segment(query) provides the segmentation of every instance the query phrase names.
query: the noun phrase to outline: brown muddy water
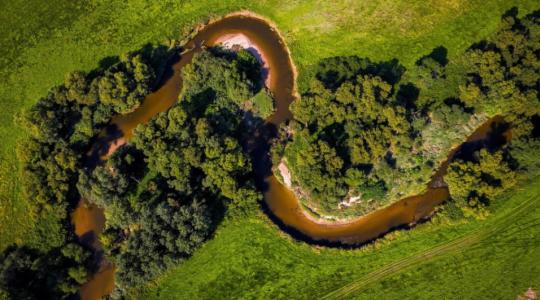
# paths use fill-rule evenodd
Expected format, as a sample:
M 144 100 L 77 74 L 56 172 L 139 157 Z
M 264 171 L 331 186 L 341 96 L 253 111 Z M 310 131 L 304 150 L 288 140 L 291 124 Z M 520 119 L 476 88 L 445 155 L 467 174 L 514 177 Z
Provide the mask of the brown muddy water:
M 202 47 L 215 45 L 221 37 L 242 35 L 248 38 L 254 49 L 248 49 L 264 60 L 268 75 L 266 82 L 276 101 L 276 112 L 267 120 L 270 134 L 262 134 L 260 147 L 253 152 L 259 152 L 253 155 L 255 173 L 265 181 L 265 202 L 270 211 L 271 217 L 287 229 L 292 229 L 291 233 L 298 232 L 312 241 L 323 242 L 338 242 L 342 244 L 360 244 L 373 239 L 397 227 L 415 222 L 432 214 L 434 207 L 449 199 L 448 191 L 446 187 L 428 188 L 426 193 L 401 200 L 387 207 L 347 223 L 337 224 L 320 223 L 307 216 L 291 191 L 282 185 L 271 173 L 268 163 L 268 138 L 276 135 L 275 127 L 291 117 L 288 105 L 296 99 L 295 69 L 284 41 L 272 25 L 258 17 L 237 14 L 228 16 L 204 26 L 184 48 L 187 49 L 181 56 L 180 60 L 172 66 L 172 75 L 154 92 L 146 97 L 141 106 L 131 114 L 115 117 L 112 122 L 121 130 L 122 136 L 113 138 L 102 152 L 103 160 L 131 138 L 135 127 L 139 124 L 147 122 L 158 113 L 165 111 L 177 101 L 182 85 L 181 68 L 190 62 L 194 54 L 201 51 Z M 97 251 L 101 251 L 97 238 L 104 228 L 105 220 L 102 210 L 82 200 L 72 216 L 76 233 L 83 242 L 90 243 Z M 114 287 L 114 266 L 104 261 L 99 271 L 80 289 L 81 299 L 98 299 L 110 293 Z M 476 138 L 482 138 L 491 126 L 485 126 L 473 134 Z M 446 164 L 441 169 L 433 179 L 443 176 Z M 259 163 L 258 158 L 263 162 Z
M 310 216 L 301 205 L 293 192 L 283 185 L 273 175 L 269 179 L 269 188 L 265 195 L 266 202 L 270 210 L 281 224 L 291 229 L 293 234 L 302 239 L 332 245 L 359 245 L 373 240 L 396 228 L 412 225 L 429 217 L 434 213 L 436 207 L 449 199 L 449 192 L 443 180 L 447 167 L 461 147 L 457 147 L 450 152 L 448 157 L 434 174 L 424 193 L 402 199 L 376 211 L 347 222 L 335 222 L 319 221 Z M 498 116 L 489 120 L 475 130 L 469 137 L 463 145 L 485 140 L 491 132 L 494 125 L 504 124 L 504 119 Z M 510 137 L 510 131 L 506 130 L 503 134 L 507 141 Z
M 253 49 L 247 49 L 264 59 L 268 74 L 267 86 L 273 93 L 276 100 L 277 111 L 267 121 L 276 125 L 290 117 L 288 106 L 295 98 L 294 94 L 295 80 L 294 71 L 290 56 L 284 42 L 277 31 L 268 23 L 260 18 L 244 15 L 231 15 L 203 27 L 184 47 L 187 51 L 182 54 L 180 60 L 172 66 L 172 74 L 159 89 L 147 96 L 140 107 L 132 113 L 115 117 L 112 122 L 122 132 L 122 136 L 114 139 L 106 145 L 106 149 L 100 149 L 103 154 L 100 158 L 104 159 L 125 143 L 132 137 L 134 128 L 139 124 L 147 122 L 158 113 L 163 112 L 177 102 L 182 85 L 181 68 L 190 62 L 194 54 L 201 51 L 203 46 L 213 46 L 222 36 L 233 36 L 241 34 L 247 37 L 253 46 Z M 86 201 L 81 201 L 72 216 L 76 233 L 83 242 L 92 245 L 96 251 L 101 250 L 97 238 L 104 228 L 104 215 L 102 210 L 93 205 L 89 205 Z M 80 290 L 81 299 L 98 299 L 110 293 L 114 287 L 114 268 L 111 264 L 103 263 L 100 269 Z

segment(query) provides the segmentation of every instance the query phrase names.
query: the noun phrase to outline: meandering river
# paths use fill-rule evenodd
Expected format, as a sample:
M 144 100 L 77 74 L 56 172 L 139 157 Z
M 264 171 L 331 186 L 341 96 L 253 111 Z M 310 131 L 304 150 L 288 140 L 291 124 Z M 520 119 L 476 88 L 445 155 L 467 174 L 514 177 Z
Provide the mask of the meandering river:
M 120 129 L 122 136 L 112 139 L 102 152 L 105 158 L 130 139 L 136 126 L 148 121 L 158 113 L 165 111 L 177 101 L 182 85 L 181 70 L 203 46 L 212 46 L 240 36 L 249 41 L 250 51 L 263 60 L 268 76 L 265 82 L 273 94 L 276 101 L 277 110 L 268 120 L 268 127 L 274 127 L 291 117 L 288 105 L 296 99 L 295 69 L 285 42 L 275 27 L 261 18 L 249 15 L 233 14 L 202 27 L 198 32 L 185 46 L 185 50 L 179 61 L 172 66 L 172 75 L 154 92 L 146 97 L 141 106 L 131 114 L 115 117 L 112 122 Z M 259 164 L 254 160 L 255 169 L 266 169 L 261 172 L 265 185 L 264 190 L 265 202 L 272 216 L 283 227 L 314 241 L 338 242 L 342 244 L 359 244 L 373 239 L 397 227 L 409 224 L 431 215 L 435 207 L 449 198 L 447 187 L 435 187 L 429 186 L 424 194 L 403 199 L 389 206 L 347 223 L 331 224 L 315 221 L 305 213 L 293 193 L 281 184 L 268 170 L 268 145 L 260 146 L 259 153 L 253 156 L 267 162 Z M 72 217 L 76 232 L 79 237 L 99 251 L 99 243 L 96 239 L 104 228 L 104 214 L 102 210 L 82 200 Z M 103 263 L 101 269 L 80 290 L 81 299 L 98 299 L 110 293 L 114 286 L 114 268 L 111 264 Z M 487 124 L 477 130 L 469 140 L 483 138 L 491 127 Z M 433 178 L 433 182 L 441 179 L 448 164 L 444 163 Z

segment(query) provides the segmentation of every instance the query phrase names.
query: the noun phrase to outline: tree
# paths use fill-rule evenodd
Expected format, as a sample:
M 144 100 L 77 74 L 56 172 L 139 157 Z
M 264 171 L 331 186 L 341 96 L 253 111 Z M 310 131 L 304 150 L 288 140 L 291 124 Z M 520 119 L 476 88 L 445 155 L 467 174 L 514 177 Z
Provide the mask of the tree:
M 288 130 L 281 133 L 293 132 L 292 138 L 285 147 L 284 156 L 296 180 L 313 201 L 319 203 L 322 208 L 328 210 L 336 209 L 338 204 L 347 194 L 360 192 L 376 186 L 385 188 L 384 181 L 390 179 L 383 176 L 382 170 L 386 160 L 404 153 L 410 153 L 412 143 L 411 137 L 415 135 L 414 130 L 409 121 L 411 112 L 406 103 L 397 98 L 395 84 L 401 67 L 388 68 L 393 64 L 373 64 L 369 60 L 356 57 L 337 57 L 320 62 L 319 70 L 306 93 L 302 95 L 302 99 L 290 105 L 295 118 Z M 397 165 L 390 167 L 398 169 Z
M 135 110 L 141 103 L 145 97 L 150 91 L 151 85 L 155 78 L 154 72 L 150 66 L 144 62 L 141 55 L 130 54 L 126 54 L 120 57 L 120 62 L 106 71 L 102 77 L 96 78 L 98 93 L 101 103 L 112 106 L 115 112 L 122 114 L 126 114 Z
M 516 182 L 515 173 L 504 159 L 502 151 L 491 153 L 485 149 L 481 149 L 476 155 L 474 161 L 466 161 L 459 159 L 450 164 L 445 179 L 447 183 L 452 197 L 462 209 L 466 215 L 470 215 L 479 218 L 483 218 L 487 213 L 487 208 L 492 200 L 506 190 L 513 186 Z
M 490 39 L 471 48 L 464 56 L 465 67 L 468 78 L 466 84 L 460 87 L 460 97 L 468 106 L 477 110 L 486 112 L 492 116 L 499 114 L 521 115 L 529 116 L 539 113 L 540 103 L 537 96 L 538 92 L 537 84 L 540 79 L 540 60 L 536 54 L 540 50 L 540 45 L 537 41 L 537 36 L 540 29 L 540 20 L 537 15 L 532 14 L 521 20 L 514 15 L 505 16 L 498 32 Z
M 52 249 L 51 251 L 43 253 L 36 250 L 24 247 L 10 246 L 0 254 L 0 290 L 4 290 L 13 299 L 67 299 L 73 297 L 78 292 L 80 285 L 86 281 L 89 274 L 88 266 L 91 258 L 88 250 L 84 249 L 79 244 L 69 243 L 59 248 Z

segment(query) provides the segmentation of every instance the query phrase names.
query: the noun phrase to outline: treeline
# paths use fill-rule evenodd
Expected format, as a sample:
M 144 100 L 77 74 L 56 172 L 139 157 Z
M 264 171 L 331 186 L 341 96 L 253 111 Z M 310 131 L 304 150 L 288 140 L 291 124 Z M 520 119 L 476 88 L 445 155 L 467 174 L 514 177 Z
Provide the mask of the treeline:
M 490 116 L 501 115 L 512 125 L 508 132 L 511 136 L 511 144 L 500 147 L 486 147 L 477 151 L 470 158 L 459 158 L 450 165 L 446 179 L 453 199 L 465 214 L 481 218 L 489 212 L 490 202 L 498 195 L 516 183 L 520 173 L 536 175 L 540 164 L 539 150 L 540 140 L 540 12 L 536 12 L 521 19 L 517 18 L 517 9 L 504 17 L 499 31 L 493 37 L 474 46 L 465 54 L 464 63 L 466 67 L 466 83 L 460 86 L 460 98 L 467 107 L 478 113 L 485 113 Z
M 144 282 L 190 256 L 212 233 L 228 209 L 228 214 L 243 214 L 254 209 L 263 196 L 255 189 L 250 158 L 242 149 L 242 143 L 250 134 L 253 125 L 244 118 L 243 103 L 254 96 L 261 88 L 259 64 L 246 52 L 229 52 L 216 47 L 195 55 L 192 62 L 183 68 L 183 88 L 178 102 L 166 112 L 159 114 L 149 122 L 138 126 L 130 143 L 119 150 L 104 164 L 89 172 L 81 171 L 78 187 L 81 193 L 105 209 L 107 221 L 106 229 L 101 239 L 110 259 L 116 267 L 117 294 Z
M 65 206 L 71 201 L 77 201 L 77 193 L 74 187 L 79 169 L 82 165 L 83 153 L 89 149 L 90 140 L 100 132 L 110 121 L 113 115 L 118 112 L 128 113 L 134 110 L 142 101 L 145 95 L 149 93 L 155 75 L 150 67 L 142 61 L 141 55 L 129 54 L 121 57 L 119 62 L 100 74 L 90 75 L 80 72 L 74 72 L 67 75 L 64 84 L 51 89 L 47 96 L 38 100 L 36 104 L 22 114 L 19 119 L 20 123 L 30 134 L 30 138 L 20 143 L 17 151 L 18 157 L 23 165 L 23 180 L 27 199 L 35 199 L 44 209 L 50 209 L 52 213 L 64 213 Z
M 433 52 L 419 59 L 415 67 L 407 71 L 395 61 L 376 63 L 355 56 L 330 58 L 321 61 L 308 89 L 304 91 L 300 100 L 290 105 L 295 117 L 282 131 L 280 139 L 273 147 L 274 166 L 283 160 L 290 169 L 297 192 L 309 206 L 319 213 L 337 215 L 364 213 L 402 197 L 421 193 L 435 170 L 447 157 L 451 149 L 464 141 L 478 127 L 494 116 L 504 116 L 504 120 L 512 125 L 512 143 L 510 147 L 474 148 L 477 154 L 464 156 L 450 166 L 448 178 L 451 194 L 461 203 L 468 203 L 464 210 L 480 207 L 478 203 L 487 203 L 502 190 L 512 185 L 512 172 L 538 165 L 538 156 L 533 153 L 538 144 L 536 132 L 540 113 L 539 86 L 540 19 L 537 12 L 519 19 L 516 11 L 511 11 L 503 17 L 500 28 L 491 38 L 474 45 L 461 56 L 449 61 L 443 47 L 436 48 Z M 349 205 L 352 198 L 355 202 L 350 210 L 342 210 L 343 204 Z M 497 171 L 485 169 L 496 164 L 500 167 Z
M 366 197 L 382 198 L 388 189 L 387 176 L 393 172 L 397 164 L 396 157 L 409 155 L 412 150 L 415 136 L 419 135 L 411 123 L 416 108 L 398 93 L 398 83 L 404 69 L 396 62 L 378 64 L 354 56 L 332 58 L 322 61 L 318 71 L 307 92 L 303 94 L 301 99 L 290 106 L 295 118 L 289 126 L 292 136 L 283 151 L 284 157 L 296 179 L 312 201 L 320 204 L 320 209 L 327 211 L 337 208 L 339 202 L 347 197 L 355 195 L 357 191 L 363 191 Z
M 14 299 L 56 298 L 65 298 L 76 294 L 80 286 L 91 273 L 95 259 L 89 249 L 78 244 L 70 218 L 70 213 L 80 199 L 76 186 L 81 168 L 85 167 L 87 159 L 86 154 L 94 137 L 108 125 L 113 115 L 119 113 L 129 113 L 138 107 L 144 98 L 150 91 L 156 76 L 152 68 L 140 54 L 131 53 L 122 56 L 112 66 L 89 73 L 77 71 L 68 74 L 63 84 L 54 87 L 33 106 L 19 115 L 17 121 L 29 134 L 28 138 L 20 142 L 17 149 L 17 154 L 22 166 L 21 178 L 24 189 L 24 195 L 32 205 L 34 215 L 54 214 L 61 223 L 61 230 L 65 233 L 64 241 L 51 249 L 30 249 L 23 246 L 13 246 L 5 250 L 0 256 L 0 287 L 6 295 Z
M 76 243 L 68 243 L 60 247 L 45 252 L 25 247 L 10 246 L 0 254 L 0 298 L 5 299 L 68 299 L 75 295 L 82 284 L 87 281 L 89 270 L 93 269 L 91 253 Z

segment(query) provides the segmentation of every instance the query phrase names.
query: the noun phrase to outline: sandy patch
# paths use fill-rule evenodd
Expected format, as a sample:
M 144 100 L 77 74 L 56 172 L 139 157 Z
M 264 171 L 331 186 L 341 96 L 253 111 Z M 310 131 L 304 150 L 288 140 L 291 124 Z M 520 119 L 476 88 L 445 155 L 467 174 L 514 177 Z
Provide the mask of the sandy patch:
M 352 206 L 353 205 L 361 199 L 361 196 L 349 196 L 349 197 L 341 201 L 338 205 L 339 208 L 348 207 Z
M 103 156 L 100 158 L 103 160 L 105 160 L 111 156 L 116 150 L 122 146 L 127 142 L 125 138 L 123 137 L 121 137 L 113 141 L 109 144 L 109 147 L 107 153 Z
M 291 189 L 292 185 L 291 176 L 290 172 L 288 168 L 283 161 L 281 161 L 278 167 L 278 168 L 283 179 L 284 183 L 287 188 Z
M 262 67 L 262 75 L 266 86 L 268 87 L 270 82 L 271 75 L 270 68 L 267 62 L 268 60 L 265 55 L 261 48 L 249 38 L 249 37 L 242 33 L 236 33 L 232 34 L 227 34 L 218 38 L 215 43 L 220 45 L 228 49 L 235 49 L 236 47 L 240 47 L 251 53 L 254 57 L 258 60 Z

